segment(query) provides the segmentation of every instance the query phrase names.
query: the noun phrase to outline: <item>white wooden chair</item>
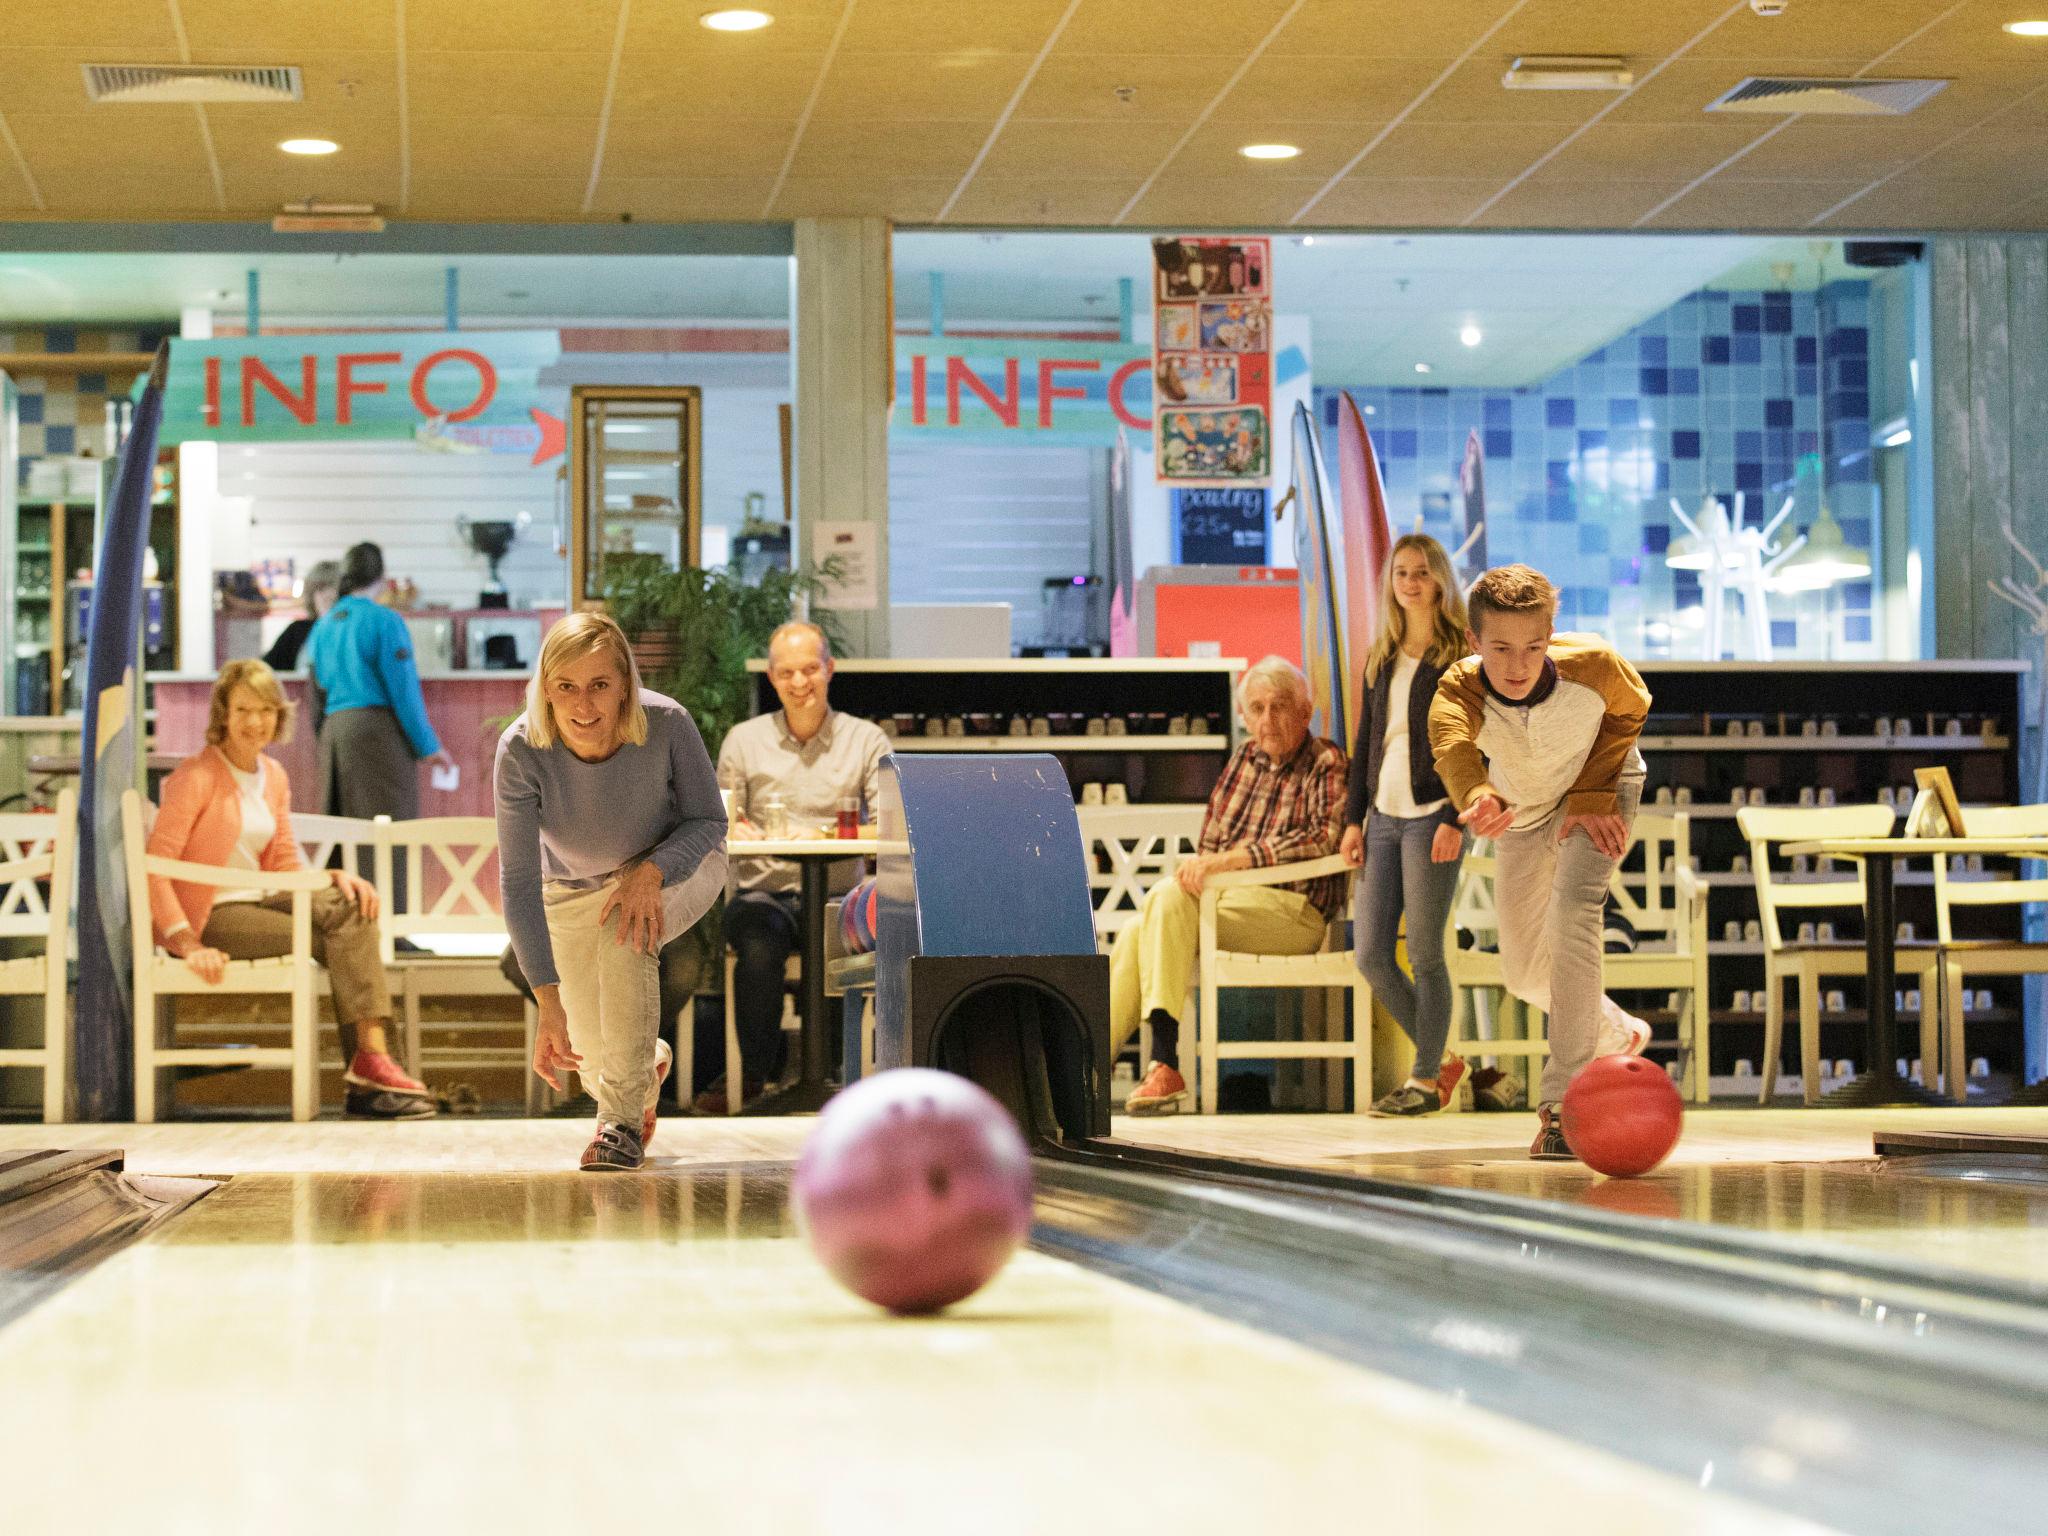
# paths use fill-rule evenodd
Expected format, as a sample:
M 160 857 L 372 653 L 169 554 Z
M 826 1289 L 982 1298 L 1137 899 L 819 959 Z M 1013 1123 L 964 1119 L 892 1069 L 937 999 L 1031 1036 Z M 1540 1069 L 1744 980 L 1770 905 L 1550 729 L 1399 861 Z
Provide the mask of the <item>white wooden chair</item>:
M 1747 840 L 1763 938 L 1766 981 L 1760 1103 L 1768 1104 L 1774 1093 L 1783 1032 L 1784 984 L 1797 981 L 1800 1018 L 1802 1095 L 1808 1107 L 1819 1101 L 1821 982 L 1825 977 L 1865 977 L 1866 949 L 1860 937 L 1826 942 L 1787 940 L 1780 921 L 1783 912 L 1844 907 L 1866 909 L 1865 869 L 1861 861 L 1850 861 L 1849 871 L 1834 878 L 1800 877 L 1772 865 L 1772 845 L 1817 839 L 1888 837 L 1893 831 L 1897 814 L 1885 804 L 1825 807 L 1746 807 L 1737 813 L 1738 826 Z M 1895 946 L 1896 974 L 1920 978 L 1922 1064 L 1938 1060 L 1940 962 L 1936 946 Z M 1865 1070 L 1887 1070 L 1888 1063 L 1864 1063 Z
M 374 822 L 374 870 L 380 905 L 380 940 L 402 1026 L 406 1064 L 420 1076 L 428 1066 L 447 1069 L 510 1065 L 510 1052 L 458 1046 L 425 1051 L 421 1038 L 422 1000 L 430 998 L 519 995 L 499 966 L 508 937 L 501 910 L 482 885 L 484 872 L 497 850 L 497 824 L 491 817 L 441 817 L 398 820 L 379 815 Z M 528 1113 L 536 1110 L 538 1080 L 531 1069 L 538 1010 L 525 1002 L 522 1069 Z M 404 868 L 406 902 L 394 902 L 395 872 Z M 419 944 L 425 953 L 398 951 L 400 938 Z
M 0 996 L 40 996 L 43 1000 L 43 1044 L 37 1047 L 0 1049 L 0 1068 L 39 1068 L 42 1072 L 44 1122 L 57 1123 L 67 1119 L 69 1082 L 68 1063 L 67 975 L 71 941 L 70 916 L 76 852 L 76 791 L 61 791 L 53 814 L 0 814 L 0 937 L 42 938 L 43 954 L 0 960 Z
M 1372 1101 L 1371 1040 L 1371 992 L 1348 944 L 1331 943 L 1346 930 L 1342 915 L 1330 922 L 1322 949 L 1303 955 L 1270 955 L 1222 951 L 1217 942 L 1218 901 L 1223 891 L 1235 888 L 1280 885 L 1341 873 L 1348 881 L 1354 870 L 1339 854 L 1319 859 L 1212 875 L 1204 881 L 1199 910 L 1198 966 L 1200 997 L 1195 1040 L 1201 1112 L 1218 1112 L 1220 1062 L 1235 1059 L 1327 1059 L 1352 1062 L 1353 1112 L 1366 1113 Z M 1218 1025 L 1218 993 L 1223 988 L 1282 988 L 1349 992 L 1353 1005 L 1349 1040 L 1222 1042 Z
M 2009 938 L 1959 939 L 1954 930 L 1954 912 L 1959 907 L 2017 907 L 2048 900 L 2048 878 L 2026 878 L 2021 868 L 2012 879 L 1954 878 L 1944 857 L 1934 857 L 1933 862 L 1937 933 L 1942 976 L 1943 1023 L 1940 1069 L 1943 1075 L 1942 1092 L 1959 1103 L 1967 1101 L 1966 1013 L 1962 1005 L 1964 981 L 1970 975 L 2007 976 L 2048 973 L 2048 943 Z M 2005 807 L 1970 806 L 1963 816 L 1970 836 L 2011 837 L 2048 837 L 2048 804 Z M 1908 821 L 1908 836 L 1945 834 L 1934 797 L 1924 789 L 1917 794 Z M 1923 1030 L 1922 1082 L 1930 1090 L 1935 1087 L 1936 1058 L 1927 1051 Z
M 1197 850 L 1206 807 L 1177 804 L 1158 806 L 1077 807 L 1077 815 L 1088 864 L 1089 881 L 1094 901 L 1093 924 L 1101 949 L 1106 953 L 1119 933 L 1137 919 L 1145 896 L 1152 886 L 1171 875 L 1181 859 Z
M 1690 818 L 1683 813 L 1670 817 L 1638 812 L 1633 822 L 1630 847 L 1610 883 L 1610 893 L 1637 936 L 1636 950 L 1603 956 L 1603 984 L 1610 990 L 1648 990 L 1681 995 L 1676 1035 L 1684 1055 L 1687 1088 L 1697 1102 L 1707 1101 L 1710 1069 L 1706 899 L 1690 853 Z M 1494 885 L 1498 865 L 1489 840 L 1467 853 L 1443 941 L 1453 987 L 1453 1022 L 1446 1054 L 1526 1058 L 1531 1064 L 1548 1053 L 1547 1033 L 1532 1010 L 1525 1009 L 1524 1039 L 1477 1037 L 1477 996 L 1483 992 L 1507 996 L 1500 956 Z M 1492 947 L 1457 948 L 1459 928 Z
M 311 900 L 331 883 L 325 871 L 268 872 L 197 864 L 147 854 L 143 801 L 132 789 L 122 796 L 121 811 L 132 937 L 134 1002 L 135 1112 L 137 1123 L 151 1123 L 157 1118 L 159 1070 L 187 1065 L 290 1069 L 292 1118 L 304 1122 L 316 1117 L 318 1096 L 316 984 L 325 973 L 311 958 Z M 226 889 L 257 889 L 290 894 L 293 942 L 290 954 L 270 959 L 228 962 L 222 982 L 212 986 L 199 978 L 182 960 L 159 951 L 154 941 L 148 884 L 151 876 Z M 207 1046 L 182 1048 L 175 1043 L 175 1025 L 159 1004 L 191 994 L 280 995 L 289 999 L 290 1043 L 284 1047 Z
M 1526 1074 L 1534 1081 L 1536 1059 L 1548 1053 L 1548 1042 L 1538 1014 L 1507 991 L 1499 949 L 1499 923 L 1494 889 L 1498 866 L 1491 840 L 1478 839 L 1469 847 L 1461 864 L 1444 936 L 1444 955 L 1452 991 L 1452 1018 L 1445 1049 L 1447 1055 L 1524 1060 Z M 1520 1036 L 1503 1034 L 1510 1013 L 1519 1021 Z M 1481 998 L 1489 1000 L 1489 1014 L 1482 1024 Z M 1459 947 L 1460 931 L 1472 941 L 1469 947 Z M 1493 1000 L 1498 999 L 1499 1013 L 1491 1010 Z

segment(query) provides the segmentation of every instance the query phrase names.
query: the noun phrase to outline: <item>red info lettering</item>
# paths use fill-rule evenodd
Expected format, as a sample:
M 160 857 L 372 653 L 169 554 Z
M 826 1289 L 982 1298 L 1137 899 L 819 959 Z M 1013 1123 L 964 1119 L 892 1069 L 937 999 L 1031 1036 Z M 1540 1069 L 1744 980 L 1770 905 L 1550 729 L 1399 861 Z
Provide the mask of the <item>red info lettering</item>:
M 1056 370 L 1071 369 L 1094 372 L 1099 370 L 1099 361 L 1083 359 L 1048 359 L 1040 359 L 1038 366 L 1038 424 L 1041 429 L 1051 429 L 1054 403 L 1057 399 L 1086 399 L 1086 389 L 1076 386 L 1061 386 L 1056 381 Z
M 317 359 L 310 354 L 300 357 L 300 390 L 295 396 L 260 358 L 245 355 L 240 361 L 240 422 L 245 429 L 255 426 L 254 398 L 259 383 L 300 425 L 314 425 L 318 406 L 316 373 Z
M 912 425 L 923 426 L 927 420 L 927 404 L 926 395 L 928 364 L 924 354 L 913 354 L 911 358 L 911 393 Z
M 1109 405 L 1116 420 L 1125 426 L 1142 431 L 1149 431 L 1153 424 L 1150 420 L 1139 418 L 1126 406 L 1123 392 L 1130 379 L 1149 368 L 1147 360 L 1140 358 L 1127 362 L 1111 376 L 1107 392 Z
M 358 367 L 391 366 L 402 362 L 402 353 L 391 351 L 383 352 L 340 354 L 337 358 L 337 399 L 336 420 L 339 425 L 351 425 L 353 420 L 352 398 L 358 394 L 377 394 L 387 392 L 389 384 L 384 380 L 357 381 L 353 373 Z
M 1015 428 L 1020 425 L 1019 360 L 1014 357 L 1004 359 L 1005 377 L 1004 395 L 1000 398 L 974 373 L 963 358 L 949 355 L 946 363 L 947 426 L 960 426 L 960 386 L 964 383 L 996 416 L 1006 427 Z
M 202 417 L 205 426 L 218 428 L 221 423 L 221 359 L 217 356 L 209 356 L 204 359 L 203 369 L 204 383 L 204 398 Z
M 487 357 L 471 349 L 446 349 L 427 355 L 413 370 L 410 385 L 410 397 L 416 409 L 426 418 L 444 414 L 447 422 L 456 423 L 471 420 L 486 410 L 495 395 L 498 383 L 495 368 Z M 470 403 L 457 410 L 438 412 L 427 392 L 426 383 L 434 369 L 443 362 L 460 362 L 470 364 L 477 376 L 476 392 Z M 398 356 L 392 353 L 391 360 L 396 361 Z

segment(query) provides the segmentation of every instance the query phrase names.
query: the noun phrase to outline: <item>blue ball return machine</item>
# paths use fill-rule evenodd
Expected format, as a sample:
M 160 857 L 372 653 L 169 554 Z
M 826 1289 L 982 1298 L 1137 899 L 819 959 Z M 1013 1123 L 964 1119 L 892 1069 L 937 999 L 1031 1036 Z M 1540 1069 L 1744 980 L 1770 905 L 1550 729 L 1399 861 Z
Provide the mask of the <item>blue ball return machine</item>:
M 878 1069 L 921 1065 L 955 1072 L 980 1083 L 1007 1106 L 1032 1142 L 1074 1141 L 1109 1134 L 1110 1019 L 1108 958 L 1097 951 L 1085 851 L 1069 781 L 1059 761 L 1047 754 L 908 754 L 887 756 L 882 763 L 875 965 L 875 1056 Z

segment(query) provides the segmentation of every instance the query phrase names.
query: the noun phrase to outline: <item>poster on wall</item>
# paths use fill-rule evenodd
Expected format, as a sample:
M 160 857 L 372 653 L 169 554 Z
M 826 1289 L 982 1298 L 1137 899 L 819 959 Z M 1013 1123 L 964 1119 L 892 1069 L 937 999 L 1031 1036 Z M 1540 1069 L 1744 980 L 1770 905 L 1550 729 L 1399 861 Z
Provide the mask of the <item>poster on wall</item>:
M 1179 237 L 1154 240 L 1154 424 L 1157 479 L 1173 485 L 1224 487 L 1268 483 L 1272 470 L 1271 387 L 1272 312 L 1270 239 L 1266 237 Z
M 1229 487 L 1225 488 L 1177 488 L 1172 492 L 1176 564 L 1213 564 L 1232 565 L 1265 564 L 1268 558 L 1267 517 L 1268 492 L 1263 487 Z

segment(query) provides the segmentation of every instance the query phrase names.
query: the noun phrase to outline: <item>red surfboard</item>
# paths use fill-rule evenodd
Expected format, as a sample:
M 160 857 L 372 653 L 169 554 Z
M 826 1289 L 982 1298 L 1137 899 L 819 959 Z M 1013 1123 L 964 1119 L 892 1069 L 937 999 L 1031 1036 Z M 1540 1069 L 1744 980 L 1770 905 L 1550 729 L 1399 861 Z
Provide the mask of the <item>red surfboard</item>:
M 1347 719 L 1355 719 L 1363 693 L 1363 669 L 1383 619 L 1380 609 L 1384 573 L 1392 544 L 1383 485 L 1373 446 L 1358 406 L 1347 391 L 1338 397 L 1337 456 L 1340 525 L 1343 550 L 1346 657 L 1344 710 Z

